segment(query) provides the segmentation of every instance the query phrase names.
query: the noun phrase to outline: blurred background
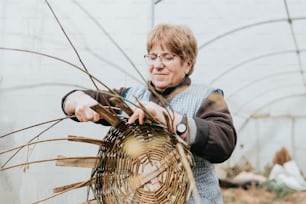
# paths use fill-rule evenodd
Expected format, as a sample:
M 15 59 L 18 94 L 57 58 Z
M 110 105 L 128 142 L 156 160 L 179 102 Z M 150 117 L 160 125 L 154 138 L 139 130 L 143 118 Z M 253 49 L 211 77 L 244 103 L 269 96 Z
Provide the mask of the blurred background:
M 146 51 L 146 39 L 148 31 L 156 24 L 163 23 L 184 24 L 190 27 L 198 40 L 199 52 L 194 72 L 191 77 L 194 83 L 206 83 L 223 89 L 238 132 L 238 144 L 232 156 L 228 161 L 217 165 L 217 173 L 221 179 L 237 165 L 248 163 L 257 172 L 264 172 L 267 167 L 271 166 L 274 155 L 280 148 L 285 147 L 303 174 L 306 174 L 306 164 L 304 156 L 306 152 L 306 56 L 306 1 L 302 0 L 161 0 L 93 0 L 89 1 L 81 0 L 48 1 L 89 72 L 109 86 L 115 88 L 123 86 L 139 85 L 144 83 L 130 62 L 131 61 L 147 79 L 147 70 L 143 57 Z M 0 136 L 0 151 L 25 143 L 35 137 L 42 139 L 58 138 L 73 135 L 101 138 L 106 134 L 107 128 L 89 123 L 76 123 L 68 119 L 58 123 L 53 122 L 31 128 L 6 136 L 10 132 L 37 124 L 64 117 L 61 108 L 61 97 L 72 89 L 95 88 L 88 76 L 72 65 L 82 66 L 79 59 L 60 28 L 46 2 L 41 0 L 1 0 L 0 5 Z M 56 167 L 54 161 L 0 172 L 0 203 L 30 203 L 50 195 L 54 187 L 85 180 L 90 177 L 90 169 Z M 51 142 L 37 145 L 22 149 L 7 165 L 36 160 L 54 158 L 58 155 L 73 156 L 96 155 L 98 149 L 96 146 L 67 142 Z M 80 203 L 86 199 L 86 189 L 79 189 L 57 197 L 45 203 Z M 0 163 L 3 166 L 12 154 L 1 154 Z

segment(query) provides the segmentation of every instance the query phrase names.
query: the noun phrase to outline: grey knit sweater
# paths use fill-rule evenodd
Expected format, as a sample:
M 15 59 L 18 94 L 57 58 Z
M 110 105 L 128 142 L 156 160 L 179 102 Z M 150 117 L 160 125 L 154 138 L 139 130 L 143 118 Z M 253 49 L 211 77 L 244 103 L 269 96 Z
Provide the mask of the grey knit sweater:
M 221 204 L 223 203 L 218 181 L 218 180 L 214 173 L 214 165 L 208 161 L 194 154 L 194 157 L 196 165 L 193 173 L 195 178 L 196 183 L 200 196 L 202 204 Z M 189 119 L 194 118 L 199 109 L 209 95 L 216 90 L 211 87 L 203 85 L 190 85 L 188 88 L 172 97 L 169 101 L 170 106 L 172 107 L 175 112 L 181 113 L 185 113 Z M 145 87 L 141 88 L 129 88 L 125 93 L 125 99 L 135 103 L 136 101 L 135 96 L 142 101 L 150 101 L 151 92 Z M 195 203 L 191 195 L 189 203 L 191 204 Z

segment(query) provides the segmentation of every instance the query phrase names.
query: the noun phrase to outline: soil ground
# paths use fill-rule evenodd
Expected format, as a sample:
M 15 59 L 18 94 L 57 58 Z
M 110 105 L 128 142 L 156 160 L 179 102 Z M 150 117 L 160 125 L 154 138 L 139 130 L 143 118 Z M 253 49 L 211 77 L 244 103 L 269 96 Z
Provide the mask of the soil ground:
M 281 195 L 278 195 L 277 193 L 266 190 L 262 188 L 254 188 L 256 187 L 245 190 L 241 188 L 234 188 L 222 189 L 224 204 L 306 204 L 306 191 L 296 192 L 291 193 L 285 196 Z

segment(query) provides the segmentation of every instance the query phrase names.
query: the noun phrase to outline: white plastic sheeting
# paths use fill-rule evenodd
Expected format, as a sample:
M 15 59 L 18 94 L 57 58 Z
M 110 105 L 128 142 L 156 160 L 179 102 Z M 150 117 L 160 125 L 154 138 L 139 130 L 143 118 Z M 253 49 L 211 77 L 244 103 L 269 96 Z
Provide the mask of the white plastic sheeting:
M 230 160 L 220 166 L 229 167 L 238 163 L 245 158 L 258 170 L 263 170 L 266 165 L 271 164 L 275 152 L 283 146 L 287 148 L 301 170 L 306 174 L 306 165 L 304 157 L 306 149 L 305 125 L 306 121 L 305 72 L 306 60 L 305 56 L 306 42 L 306 2 L 302 0 L 277 1 L 273 0 L 227 0 L 221 1 L 203 0 L 166 0 L 162 1 L 112 0 L 87 1 L 83 0 L 50 0 L 51 5 L 70 39 L 90 72 L 111 87 L 127 86 L 142 83 L 141 79 L 129 61 L 132 61 L 146 77 L 146 67 L 143 61 L 145 50 L 146 35 L 153 24 L 164 23 L 186 24 L 192 28 L 198 40 L 199 48 L 198 60 L 192 78 L 196 83 L 208 83 L 223 89 L 234 118 L 238 133 L 238 145 Z M 94 88 L 90 79 L 83 73 L 67 63 L 41 55 L 46 54 L 63 59 L 79 66 L 82 66 L 76 55 L 44 0 L 1 0 L 0 7 L 0 130 L 1 135 L 27 126 L 62 117 L 60 102 L 62 96 L 71 89 L 80 88 Z M 25 173 L 19 168 L 0 173 L 1 190 L 0 203 L 29 203 L 49 195 L 54 187 L 89 179 L 90 170 L 57 167 L 52 163 L 31 165 Z M 52 123 L 22 131 L 0 139 L 0 151 L 25 142 L 36 136 L 42 139 L 64 137 L 70 134 L 101 138 L 108 129 L 92 124 L 81 124 L 66 120 L 40 134 Z M 95 155 L 98 148 L 89 145 L 55 142 L 24 149 L 8 164 L 56 157 L 58 154 L 70 156 L 79 155 Z M 79 203 L 86 199 L 86 189 L 74 191 L 50 200 L 45 203 Z M 1 166 L 11 155 L 0 156 Z M 107 35 L 129 56 L 128 60 Z M 21 51 L 4 49 L 4 48 L 21 49 Z M 28 50 L 40 53 L 29 53 Z

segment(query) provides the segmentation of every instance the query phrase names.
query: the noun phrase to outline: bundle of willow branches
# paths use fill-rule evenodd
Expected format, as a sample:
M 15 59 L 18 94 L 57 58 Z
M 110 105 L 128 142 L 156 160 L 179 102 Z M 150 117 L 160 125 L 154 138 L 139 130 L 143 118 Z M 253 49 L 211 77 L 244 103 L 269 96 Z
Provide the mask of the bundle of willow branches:
M 105 106 L 98 104 L 92 107 L 97 112 L 112 126 L 105 138 L 101 140 L 76 136 L 69 136 L 66 138 L 61 138 L 35 141 L 46 129 L 26 143 L 17 147 L 11 148 L 7 150 L 0 151 L 0 155 L 17 150 L 0 168 L 0 172 L 13 168 L 42 162 L 57 161 L 57 166 L 67 166 L 92 168 L 92 173 L 89 180 L 75 183 L 55 188 L 53 195 L 35 202 L 37 204 L 45 201 L 51 198 L 77 188 L 88 186 L 92 189 L 94 195 L 94 199 L 85 201 L 83 204 L 112 204 L 116 203 L 141 204 L 165 203 L 180 204 L 186 203 L 192 193 L 197 204 L 199 200 L 195 183 L 191 169 L 194 165 L 191 152 L 189 150 L 189 145 L 177 136 L 173 130 L 173 118 L 166 118 L 167 125 L 162 125 L 155 120 L 141 104 L 138 108 L 142 108 L 146 115 L 147 120 L 142 126 L 137 123 L 131 124 L 127 124 L 127 117 L 120 116 L 115 113 L 114 108 L 117 108 L 128 115 L 132 115 L 132 110 L 122 97 L 117 95 L 114 91 L 105 84 L 90 73 L 88 71 L 79 54 L 69 38 L 51 6 L 47 0 L 45 0 L 47 4 L 70 44 L 77 55 L 82 67 L 76 65 L 62 59 L 44 53 L 28 50 L 13 48 L 6 48 L 0 47 L 0 50 L 5 50 L 23 52 L 34 54 L 54 59 L 70 65 L 88 75 L 99 92 L 102 92 L 113 98 L 117 107 Z M 8 166 L 7 164 L 19 151 L 25 147 L 44 142 L 59 141 L 64 140 L 81 142 L 99 145 L 98 156 L 68 157 L 60 156 L 56 158 L 26 162 Z M 148 88 L 160 99 L 161 104 L 166 105 L 167 101 L 163 97 L 159 96 L 149 84 L 147 84 Z M 56 121 L 48 129 L 62 121 L 73 116 L 68 116 L 63 118 L 42 123 L 43 124 Z M 0 136 L 0 139 L 17 132 L 33 127 L 31 126 Z M 146 83 L 146 81 L 135 66 L 123 51 L 123 53 Z M 96 81 L 107 89 L 107 91 L 100 91 L 97 86 Z M 114 42 L 115 45 L 121 50 L 119 46 Z

